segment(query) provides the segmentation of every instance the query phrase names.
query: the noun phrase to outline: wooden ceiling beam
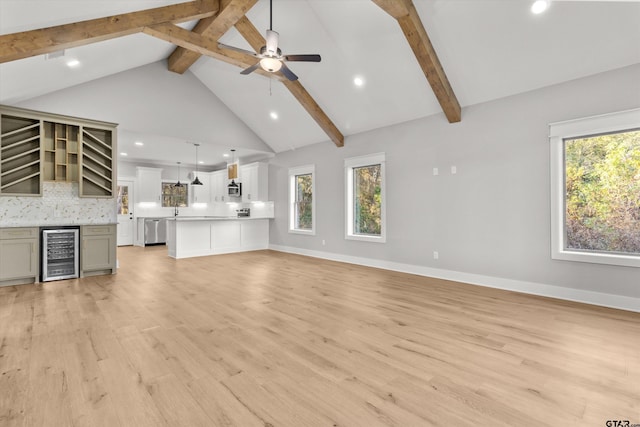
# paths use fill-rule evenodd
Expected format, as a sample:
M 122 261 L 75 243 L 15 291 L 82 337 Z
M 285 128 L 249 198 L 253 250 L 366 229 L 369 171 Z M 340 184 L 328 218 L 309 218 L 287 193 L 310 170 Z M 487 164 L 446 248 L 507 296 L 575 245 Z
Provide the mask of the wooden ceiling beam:
M 461 108 L 443 68 L 431 43 L 427 33 L 412 0 L 371 0 L 397 20 L 427 79 L 442 109 L 450 123 L 459 122 L 461 118 Z
M 117 15 L 45 28 L 4 35 L 0 35 L 0 63 L 3 63 L 58 51 L 137 33 L 142 31 L 144 27 L 162 23 L 179 23 L 208 17 L 217 13 L 219 8 L 219 0 L 198 0 L 185 3 Z
M 313 98 L 302 85 L 299 80 L 293 81 L 286 79 L 281 79 L 285 86 L 329 137 L 333 141 L 336 146 L 340 147 L 344 146 L 344 137 L 340 131 Z M 249 20 L 246 16 L 239 19 L 235 25 L 236 28 L 256 52 L 259 52 L 261 47 L 266 44 L 266 40 Z
M 171 24 L 160 24 L 153 26 L 144 28 L 143 32 L 147 34 L 189 50 L 195 52 L 199 55 L 205 55 L 242 68 L 247 68 L 255 64 L 259 60 L 251 55 L 235 51 L 219 48 L 216 40 L 212 38 L 186 30 L 178 26 Z M 261 69 L 255 71 L 266 77 L 278 80 L 286 80 L 283 76 L 277 74 L 269 73 Z
M 254 6 L 257 0 L 220 0 L 220 6 L 219 11 L 216 15 L 199 21 L 192 31 L 197 34 L 216 40 L 216 41 L 232 27 L 239 19 L 243 17 L 250 8 Z M 201 57 L 201 53 L 178 46 L 171 54 L 168 59 L 168 66 L 171 71 L 182 74 Z

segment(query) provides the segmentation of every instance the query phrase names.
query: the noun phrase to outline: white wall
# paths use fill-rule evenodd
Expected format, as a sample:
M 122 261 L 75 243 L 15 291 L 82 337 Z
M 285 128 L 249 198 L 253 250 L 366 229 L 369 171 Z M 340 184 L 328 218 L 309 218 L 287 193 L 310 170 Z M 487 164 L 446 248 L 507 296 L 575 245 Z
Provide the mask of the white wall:
M 525 291 L 530 283 L 572 288 L 584 297 L 592 291 L 640 299 L 640 269 L 551 260 L 550 252 L 549 147 L 548 123 L 640 107 L 640 64 L 632 66 L 499 100 L 464 108 L 462 123 L 448 124 L 441 114 L 348 137 L 342 149 L 328 142 L 278 154 L 271 160 L 269 193 L 276 204 L 276 219 L 272 222 L 270 242 L 273 247 L 335 258 L 355 257 L 424 267 L 433 271 L 469 273 L 478 277 L 492 277 L 498 282 L 510 281 L 508 287 Z M 344 240 L 344 158 L 376 152 L 386 152 L 387 194 L 387 244 Z M 317 235 L 309 236 L 287 233 L 287 171 L 289 167 L 315 163 L 316 171 Z M 566 294 L 565 289 L 547 287 L 547 294 Z M 440 176 L 432 176 L 433 167 L 439 168 Z M 439 251 L 440 260 L 433 260 L 433 251 Z M 450 166 L 457 166 L 457 174 L 451 175 Z
M 118 123 L 119 132 L 124 130 L 138 133 L 159 135 L 226 146 L 230 145 L 270 153 L 271 149 L 190 72 L 181 75 L 167 71 L 166 61 L 160 61 L 21 102 L 17 106 L 49 112 Z

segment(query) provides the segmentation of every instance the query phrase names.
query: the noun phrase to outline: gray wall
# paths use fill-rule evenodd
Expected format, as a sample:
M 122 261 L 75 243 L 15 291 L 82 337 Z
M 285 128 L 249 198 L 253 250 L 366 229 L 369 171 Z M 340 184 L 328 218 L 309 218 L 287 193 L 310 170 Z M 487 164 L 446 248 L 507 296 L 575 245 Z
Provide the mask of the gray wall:
M 226 146 L 232 144 L 237 147 L 258 150 L 266 153 L 273 151 L 205 86 L 190 71 L 182 75 L 167 71 L 167 66 L 164 60 L 139 67 L 20 102 L 17 106 L 68 115 L 118 123 L 119 132 L 130 131 L 142 134 L 159 135 Z
M 442 114 L 352 136 L 346 139 L 345 148 L 337 148 L 329 142 L 278 154 L 271 161 L 269 191 L 271 199 L 275 201 L 276 217 L 271 226 L 270 244 L 395 262 L 447 270 L 640 298 L 640 269 L 552 260 L 550 254 L 549 146 L 548 123 L 640 107 L 640 64 L 633 66 L 490 102 L 464 108 L 462 123 L 448 124 Z M 344 240 L 344 177 L 343 160 L 349 157 L 382 151 L 386 153 L 387 195 L 387 244 L 382 244 Z M 316 236 L 291 234 L 287 232 L 288 167 L 316 164 Z M 433 251 L 439 251 L 440 260 L 433 260 Z M 433 176 L 433 167 L 439 168 L 440 176 Z M 451 174 L 450 167 L 457 166 L 457 174 Z

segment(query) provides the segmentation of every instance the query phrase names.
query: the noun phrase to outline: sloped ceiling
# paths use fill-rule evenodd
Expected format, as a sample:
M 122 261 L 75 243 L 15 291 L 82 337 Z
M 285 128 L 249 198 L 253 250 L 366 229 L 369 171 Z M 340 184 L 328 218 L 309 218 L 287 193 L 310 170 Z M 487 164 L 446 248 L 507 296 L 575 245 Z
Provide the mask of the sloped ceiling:
M 640 3 L 633 1 L 553 1 L 549 10 L 541 15 L 530 14 L 530 1 L 478 0 L 413 0 L 461 106 L 466 106 L 515 94 L 640 62 Z M 444 116 L 397 22 L 370 0 L 274 0 L 273 28 L 280 33 L 280 45 L 285 53 L 320 53 L 323 62 L 290 64 L 304 86 L 345 136 L 376 128 L 435 114 Z M 327 136 L 281 84 L 256 74 L 242 76 L 239 69 L 204 56 L 189 71 L 237 117 L 274 151 L 278 152 L 328 140 Z M 66 68 L 63 59 L 46 61 L 42 56 L 0 64 L 0 103 L 15 104 L 58 90 L 162 60 L 173 50 L 173 46 L 142 34 L 67 50 L 66 57 L 77 57 L 82 65 L 75 69 Z M 178 3 L 174 1 L 118 1 L 0 0 L 0 33 L 4 34 L 130 11 Z M 268 0 L 260 0 L 246 15 L 261 32 L 268 27 Z M 233 27 L 219 40 L 226 44 L 251 49 Z M 137 129 L 136 113 L 132 111 L 131 124 L 120 128 L 124 131 L 144 133 Z M 362 88 L 352 85 L 354 76 L 361 76 L 366 83 Z M 189 103 L 189 95 L 184 94 L 177 102 Z M 278 113 L 277 121 L 270 118 L 270 112 Z M 108 110 L 96 118 L 111 115 Z M 158 83 L 157 91 L 166 90 Z M 202 142 L 214 144 L 212 139 Z
M 80 117 L 94 118 L 119 124 L 119 151 L 127 154 L 126 160 L 135 161 L 147 160 L 157 163 L 173 163 L 180 161 L 185 164 L 193 164 L 195 160 L 195 148 L 187 143 L 200 143 L 199 158 L 210 166 L 225 162 L 224 154 L 229 154 L 229 149 L 234 148 L 238 157 L 249 158 L 268 155 L 272 150 L 189 71 L 182 75 L 166 72 L 166 61 L 160 61 L 23 101 L 18 105 L 26 108 Z M 135 145 L 135 141 L 143 141 L 144 145 L 140 147 Z

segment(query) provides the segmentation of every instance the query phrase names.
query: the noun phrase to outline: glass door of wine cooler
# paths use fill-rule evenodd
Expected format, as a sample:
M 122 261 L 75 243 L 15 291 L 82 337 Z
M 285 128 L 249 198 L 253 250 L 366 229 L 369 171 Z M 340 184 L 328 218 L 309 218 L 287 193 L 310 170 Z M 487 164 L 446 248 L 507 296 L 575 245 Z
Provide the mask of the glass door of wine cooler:
M 56 229 L 52 230 L 42 230 L 42 281 L 58 280 L 72 278 L 77 278 L 79 275 L 79 229 Z

